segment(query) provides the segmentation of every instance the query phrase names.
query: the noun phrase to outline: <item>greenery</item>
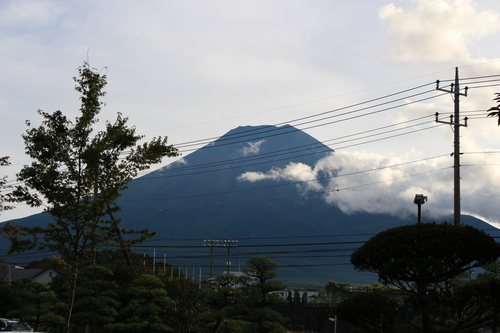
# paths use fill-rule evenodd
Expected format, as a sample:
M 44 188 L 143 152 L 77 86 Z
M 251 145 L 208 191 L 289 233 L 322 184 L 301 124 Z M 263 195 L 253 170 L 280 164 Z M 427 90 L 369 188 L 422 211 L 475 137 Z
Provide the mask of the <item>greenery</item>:
M 366 303 L 363 311 L 353 306 L 351 298 L 342 302 L 338 309 L 340 317 L 370 332 L 472 332 L 496 318 L 500 302 L 497 279 L 490 276 L 472 281 L 467 278 L 471 269 L 478 267 L 491 265 L 500 255 L 500 245 L 489 235 L 470 226 L 456 226 L 448 224 L 421 223 L 390 229 L 377 234 L 352 254 L 351 261 L 357 270 L 376 272 L 382 285 L 397 287 L 392 291 L 392 296 L 368 293 L 364 295 L 359 295 L 357 301 Z M 397 314 L 402 321 L 395 326 L 392 321 Z
M 301 296 L 298 289 L 288 291 L 285 299 L 271 292 L 284 289 L 283 283 L 276 281 L 278 265 L 265 257 L 256 257 L 249 260 L 242 276 L 228 274 L 218 275 L 212 283 L 198 284 L 183 275 L 170 275 L 170 269 L 153 271 L 143 264 L 144 257 L 131 253 L 132 269 L 128 266 L 122 251 L 101 250 L 94 254 L 96 265 L 91 261 L 82 265 L 76 287 L 74 314 L 71 328 L 73 332 L 197 332 L 203 333 L 240 332 L 287 332 L 284 327 L 287 318 L 275 310 L 276 305 L 305 306 L 306 292 Z M 493 262 L 484 266 L 486 272 L 469 281 L 469 274 L 459 275 L 436 286 L 433 282 L 427 287 L 431 317 L 432 331 L 423 330 L 418 296 L 411 292 L 381 284 L 360 286 L 330 281 L 310 306 L 326 305 L 335 308 L 338 319 L 358 325 L 358 332 L 382 332 L 387 333 L 416 332 L 476 332 L 479 327 L 493 325 L 500 306 L 500 278 L 498 274 L 500 264 Z M 18 317 L 45 332 L 61 332 L 71 270 L 62 258 L 55 257 L 40 261 L 38 267 L 58 269 L 58 274 L 48 286 L 26 280 L 19 280 L 11 284 L 4 280 L 0 284 L 0 300 L 0 315 Z
M 500 127 L 500 93 L 496 93 L 496 98 L 492 99 L 497 102 L 498 102 L 497 106 L 492 107 L 487 111 L 489 112 L 487 116 L 490 117 L 498 117 L 498 124 Z
M 6 190 L 12 189 L 11 188 L 11 186 L 7 185 L 7 176 L 3 176 L 5 177 L 0 178 L 0 213 L 3 211 L 10 210 L 16 208 L 10 203 L 14 203 L 18 201 L 18 200 L 11 192 L 7 193 L 2 193 Z M 7 166 L 11 164 L 9 160 L 9 156 L 2 156 L 4 157 L 0 157 L 0 166 Z
M 142 265 L 142 257 L 131 255 L 132 263 L 141 269 L 132 270 L 130 274 L 121 274 L 128 266 L 121 251 L 102 250 L 95 254 L 97 258 L 107 257 L 114 258 L 106 262 L 97 260 L 101 265 L 87 265 L 81 268 L 77 281 L 73 319 L 71 325 L 71 330 L 78 333 L 89 332 L 253 332 L 286 333 L 283 324 L 286 318 L 269 307 L 285 302 L 279 295 L 266 293 L 285 287 L 280 283 L 271 281 L 278 275 L 270 268 L 278 268 L 275 263 L 264 257 L 251 258 L 247 263 L 246 273 L 241 276 L 230 274 L 218 275 L 212 284 L 199 284 L 182 275 L 174 277 L 165 270 L 154 271 Z M 58 274 L 48 285 L 24 279 L 19 280 L 11 284 L 4 280 L 0 280 L 0 292 L 9 298 L 0 297 L 0 316 L 15 317 L 27 322 L 36 329 L 46 332 L 61 332 L 64 325 L 65 300 L 68 292 L 68 281 L 72 275 L 71 271 L 60 257 L 47 260 L 42 260 L 39 267 L 51 267 L 58 270 Z
M 23 136 L 27 153 L 34 161 L 20 171 L 17 179 L 25 184 L 6 194 L 5 190 L 10 190 L 5 177 L 0 179 L 0 212 L 14 208 L 11 203 L 23 201 L 32 206 L 42 206 L 55 219 L 44 228 L 20 226 L 8 223 L 0 230 L 11 242 L 10 252 L 21 252 L 33 249 L 57 252 L 60 256 L 32 263 L 29 267 L 53 268 L 59 273 L 49 285 L 24 279 L 13 282 L 0 278 L 0 316 L 19 318 L 30 324 L 36 331 L 53 332 L 115 332 L 286 333 L 284 326 L 287 318 L 275 310 L 277 306 L 298 306 L 326 304 L 335 308 L 335 313 L 341 320 L 357 325 L 356 332 L 404 333 L 421 332 L 448 332 L 471 333 L 489 325 L 496 331 L 500 309 L 500 247 L 491 236 L 472 227 L 432 223 L 403 226 L 380 232 L 352 254 L 351 261 L 357 270 L 377 273 L 380 284 L 357 287 L 331 280 L 309 305 L 308 292 L 300 293 L 298 288 L 289 289 L 285 299 L 274 292 L 286 289 L 283 282 L 277 280 L 278 264 L 265 257 L 252 257 L 240 276 L 223 274 L 206 283 L 198 284 L 173 269 L 154 271 L 141 264 L 144 259 L 130 252 L 130 247 L 154 236 L 150 230 L 124 230 L 115 215 L 120 209 L 116 201 L 128 184 L 139 172 L 160 161 L 164 156 L 178 156 L 177 150 L 162 137 L 140 144 L 142 138 L 120 113 L 113 122 L 106 122 L 104 130 L 93 134 L 103 103 L 100 98 L 105 96 L 106 76 L 84 63 L 75 79 L 81 102 L 80 115 L 72 122 L 59 110 L 51 114 L 38 110 L 43 122 L 37 128 L 26 122 L 29 128 Z M 470 280 L 471 269 L 483 267 L 485 272 Z M 500 105 L 489 110 L 489 117 L 500 116 Z M 10 165 L 9 157 L 0 157 L 0 166 Z M 494 100 L 500 102 L 500 93 Z M 121 250 L 108 250 L 112 246 Z
M 74 78 L 76 85 L 75 89 L 80 93 L 80 116 L 73 122 L 60 111 L 49 113 L 38 110 L 43 119 L 41 126 L 33 127 L 27 120 L 28 129 L 23 136 L 26 152 L 33 161 L 30 165 L 25 165 L 16 177 L 26 185 L 15 188 L 16 199 L 24 201 L 32 206 L 44 206 L 46 211 L 52 215 L 55 220 L 44 228 L 37 226 L 33 227 L 19 226 L 8 223 L 2 229 L 11 242 L 10 252 L 22 252 L 33 249 L 53 251 L 60 254 L 70 269 L 69 288 L 65 317 L 64 333 L 70 331 L 79 271 L 84 255 L 91 249 L 107 245 L 116 245 L 127 253 L 130 246 L 143 242 L 155 234 L 147 230 L 134 231 L 121 229 L 119 220 L 113 215 L 121 209 L 115 203 L 118 198 L 127 185 L 138 173 L 161 161 L 164 156 L 178 156 L 177 149 L 167 143 L 167 137 L 155 138 L 149 142 L 138 144 L 144 137 L 137 134 L 135 128 L 127 125 L 128 119 L 119 114 L 114 122 L 106 122 L 105 130 L 93 134 L 103 102 L 99 99 L 105 95 L 104 88 L 107 82 L 107 77 L 85 63 L 78 70 L 80 75 Z

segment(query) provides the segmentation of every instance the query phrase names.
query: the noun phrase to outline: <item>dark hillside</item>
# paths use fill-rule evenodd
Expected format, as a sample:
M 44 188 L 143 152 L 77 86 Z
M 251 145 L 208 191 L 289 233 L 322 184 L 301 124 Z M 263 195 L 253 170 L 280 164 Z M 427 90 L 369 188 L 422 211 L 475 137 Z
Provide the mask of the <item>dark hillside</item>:
M 376 279 L 374 275 L 355 272 L 349 262 L 349 254 L 372 235 L 389 228 L 415 222 L 387 215 L 362 213 L 346 215 L 334 205 L 327 204 L 319 195 L 304 195 L 297 185 L 281 181 L 241 182 L 236 178 L 244 172 L 253 171 L 267 172 L 273 168 L 282 168 L 292 162 L 314 166 L 316 162 L 332 153 L 331 149 L 305 133 L 287 125 L 280 127 L 269 126 L 239 127 L 230 131 L 214 142 L 165 167 L 133 181 L 118 202 L 123 211 L 117 215 L 123 220 L 123 227 L 129 229 L 148 229 L 158 232 L 157 236 L 147 244 L 133 249 L 137 252 L 148 253 L 151 257 L 155 253 L 160 263 L 165 260 L 192 276 L 196 270 L 195 279 L 199 278 L 199 268 L 203 279 L 208 277 L 210 258 L 210 249 L 204 246 L 204 239 L 238 240 L 238 246 L 231 249 L 231 270 L 238 270 L 251 256 L 262 255 L 267 256 L 281 265 L 277 273 L 289 285 L 302 283 L 321 287 L 329 280 L 356 283 L 374 283 Z M 214 248 L 214 275 L 227 270 L 227 248 Z M 15 221 L 22 224 L 43 225 L 51 218 L 43 213 Z M 487 224 L 471 217 L 464 216 L 464 222 L 482 229 L 494 229 Z M 0 256 L 5 253 L 8 246 L 4 240 L 0 240 Z

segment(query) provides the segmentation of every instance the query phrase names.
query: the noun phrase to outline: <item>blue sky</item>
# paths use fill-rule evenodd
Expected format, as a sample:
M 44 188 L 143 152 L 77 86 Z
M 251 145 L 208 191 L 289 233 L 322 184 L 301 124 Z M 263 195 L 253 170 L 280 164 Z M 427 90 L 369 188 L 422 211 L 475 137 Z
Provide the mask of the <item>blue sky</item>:
M 452 79 L 457 66 L 462 79 L 500 74 L 500 3 L 494 0 L 342 1 L 293 1 L 287 0 L 253 1 L 53 1 L 5 0 L 0 2 L 0 100 L 1 126 L 0 155 L 11 157 L 12 166 L 1 169 L 12 181 L 23 164 L 30 163 L 24 152 L 21 134 L 26 130 L 25 119 L 38 124 L 37 108 L 49 112 L 60 110 L 72 117 L 78 116 L 79 102 L 72 78 L 85 59 L 108 76 L 106 106 L 100 116 L 100 120 L 113 119 L 120 111 L 148 138 L 165 134 L 173 144 L 220 136 L 237 126 L 279 124 L 341 108 L 441 80 Z M 245 182 L 266 178 L 298 180 L 314 179 L 320 170 L 348 174 L 379 168 L 379 172 L 365 172 L 335 179 L 325 190 L 342 189 L 325 195 L 325 200 L 347 211 L 392 212 L 396 214 L 415 214 L 414 195 L 422 192 L 430 198 L 423 211 L 437 218 L 453 210 L 452 158 L 444 157 L 453 151 L 453 133 L 448 125 L 424 129 L 418 132 L 364 144 L 331 144 L 336 153 L 316 166 L 295 166 L 261 175 L 244 175 Z M 482 217 L 493 223 L 500 221 L 496 206 L 499 191 L 500 131 L 495 120 L 483 118 L 500 86 L 470 89 L 468 97 L 462 98 L 461 109 L 470 112 L 469 127 L 461 129 L 462 171 L 462 212 Z M 408 105 L 369 117 L 303 129 L 321 142 L 386 126 L 404 127 L 403 122 L 441 112 L 445 118 L 453 110 L 453 100 L 447 95 L 417 103 L 408 93 L 402 101 Z M 15 211 L 1 213 L 0 222 L 37 212 L 22 204 Z M 174 161 L 166 159 L 160 167 Z

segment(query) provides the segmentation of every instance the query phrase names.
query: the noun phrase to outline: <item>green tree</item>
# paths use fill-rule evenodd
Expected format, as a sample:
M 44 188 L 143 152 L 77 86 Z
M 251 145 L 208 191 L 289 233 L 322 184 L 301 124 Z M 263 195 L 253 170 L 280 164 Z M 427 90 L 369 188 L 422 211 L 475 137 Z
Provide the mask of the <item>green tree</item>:
M 376 293 L 364 293 L 355 295 L 344 300 L 337 306 L 335 311 L 339 319 L 357 326 L 368 332 L 379 333 L 385 333 L 398 332 L 394 326 L 394 321 L 398 312 L 398 304 L 383 295 Z
M 308 302 L 308 294 L 305 290 L 304 293 L 302 295 L 302 299 L 301 301 L 302 305 L 306 306 Z
M 278 304 L 284 301 L 280 295 L 271 292 L 286 289 L 281 281 L 273 281 L 278 275 L 274 270 L 278 268 L 278 264 L 271 260 L 265 257 L 253 257 L 246 262 L 249 267 L 243 269 L 243 274 L 253 279 L 246 288 L 247 297 L 246 302 L 251 310 L 245 318 L 249 324 L 244 328 L 243 332 L 276 333 L 282 333 L 286 332 L 282 325 L 286 319 L 281 314 L 269 308 L 270 305 Z
M 325 288 L 326 294 L 327 292 L 328 298 L 334 303 L 332 304 L 337 304 L 343 300 L 350 291 L 351 284 L 349 283 L 344 283 L 333 281 L 329 281 Z
M 238 327 L 242 327 L 246 324 L 242 320 L 244 316 L 248 313 L 248 309 L 244 302 L 244 298 L 243 287 L 248 285 L 249 281 L 247 277 L 243 276 L 238 277 L 232 274 L 222 274 L 216 276 L 214 283 L 217 287 L 215 288 L 206 288 L 202 291 L 204 301 L 211 309 L 204 312 L 201 319 L 205 324 L 208 332 L 214 333 L 217 332 L 235 332 Z
M 165 322 L 176 332 L 197 332 L 201 331 L 200 315 L 208 310 L 208 306 L 204 303 L 202 295 L 200 291 L 198 283 L 193 282 L 191 279 L 172 277 L 166 272 L 156 274 L 161 278 L 165 286 L 165 289 L 170 299 L 172 299 L 173 303 L 169 310 L 169 314 Z
M 7 225 L 4 229 L 12 243 L 10 252 L 23 251 L 35 248 L 39 250 L 44 249 L 60 253 L 69 265 L 72 273 L 65 320 L 64 332 L 69 332 L 75 296 L 76 285 L 82 254 L 91 248 L 114 243 L 126 251 L 132 245 L 150 238 L 154 234 L 147 230 L 135 231 L 126 231 L 119 227 L 121 222 L 113 216 L 121 209 L 115 203 L 121 192 L 139 171 L 147 169 L 151 165 L 160 162 L 162 157 L 179 155 L 173 145 L 167 145 L 167 137 L 155 138 L 149 142 L 138 144 L 144 137 L 137 134 L 135 128 L 127 125 L 128 119 L 119 114 L 114 122 L 107 122 L 104 130 L 93 135 L 93 129 L 98 121 L 97 117 L 104 103 L 99 99 L 105 95 L 106 77 L 85 63 L 79 70 L 79 76 L 74 78 L 81 102 L 80 115 L 73 123 L 59 110 L 51 114 L 38 110 L 39 114 L 45 119 L 39 127 L 33 127 L 27 122 L 29 128 L 23 136 L 27 154 L 34 160 L 31 164 L 24 167 L 18 175 L 18 180 L 24 182 L 27 186 L 16 188 L 16 195 L 24 201 L 33 206 L 45 205 L 45 211 L 54 216 L 54 221 L 43 227 L 30 227 Z M 125 239 L 122 234 L 132 234 Z
M 329 281 L 325 288 L 326 291 L 330 293 L 346 293 L 350 292 L 351 283 L 344 283 L 333 281 Z
M 9 279 L 0 278 L 0 314 L 5 315 L 8 311 L 16 309 L 22 305 L 21 300 L 19 300 L 18 294 L 13 288 Z M 4 268 L 1 265 L 0 268 Z M 8 266 L 3 266 L 6 268 Z
M 296 305 L 296 306 L 300 304 L 300 292 L 297 290 L 295 290 L 294 293 L 294 298 L 293 296 L 294 301 L 294 305 Z
M 2 193 L 6 190 L 13 188 L 9 185 L 7 185 L 7 176 L 2 177 L 4 178 L 0 178 L 0 213 L 3 211 L 14 209 L 14 206 L 10 205 L 10 203 L 13 203 L 18 201 L 15 196 L 12 195 L 12 193 Z M 5 157 L 0 157 L 0 166 L 7 166 L 11 164 L 9 160 L 9 156 L 3 156 Z
M 116 299 L 117 297 L 118 286 L 113 280 L 113 275 L 112 271 L 104 267 L 95 265 L 97 266 L 87 266 L 80 271 L 76 293 L 77 298 L 75 302 L 74 318 L 74 322 L 88 327 L 90 332 L 99 332 L 103 327 L 106 324 L 114 321 L 118 314 L 118 308 L 120 304 Z
M 290 289 L 287 293 L 287 302 L 289 305 L 293 305 L 294 302 L 293 301 L 292 291 Z
M 495 95 L 498 96 L 492 100 L 498 102 L 498 105 L 490 108 L 488 111 L 489 112 L 487 116 L 490 117 L 498 117 L 498 124 L 500 127 L 500 93 L 496 93 Z
M 385 285 L 392 285 L 412 295 L 412 299 L 409 305 L 420 314 L 421 321 L 420 326 L 422 332 L 432 332 L 439 324 L 439 319 L 434 320 L 432 316 L 438 318 L 432 310 L 437 309 L 435 300 L 441 299 L 449 281 L 472 268 L 479 267 L 494 262 L 500 254 L 500 245 L 496 243 L 494 239 L 485 233 L 467 225 L 461 226 L 456 226 L 448 224 L 422 223 L 420 224 L 403 226 L 383 231 L 372 238 L 352 254 L 351 261 L 357 270 L 377 273 L 380 282 Z M 457 327 L 472 317 L 463 317 L 457 323 Z
M 26 280 L 18 280 L 12 285 L 20 305 L 17 309 L 12 310 L 6 313 L 7 317 L 19 318 L 24 321 L 29 323 L 35 331 L 42 331 L 51 330 L 63 323 L 63 316 L 60 315 L 58 310 L 63 308 L 59 302 L 56 294 L 51 290 L 50 286 L 43 283 Z
M 249 267 L 243 269 L 243 274 L 249 277 L 255 281 L 255 283 L 250 284 L 251 289 L 257 293 L 261 298 L 256 303 L 267 304 L 272 304 L 280 301 L 281 297 L 277 294 L 269 295 L 271 292 L 285 289 L 285 287 L 281 281 L 270 281 L 279 276 L 275 270 L 279 267 L 277 263 L 265 257 L 253 257 L 246 262 Z
M 167 294 L 164 283 L 157 277 L 152 275 L 144 274 L 133 281 L 133 285 L 126 290 L 129 299 L 127 303 L 120 311 L 120 322 L 108 324 L 105 326 L 109 330 L 124 330 L 129 331 L 144 330 L 149 332 L 162 331 L 160 332 L 171 331 L 173 329 L 166 324 L 171 313 L 174 302 Z

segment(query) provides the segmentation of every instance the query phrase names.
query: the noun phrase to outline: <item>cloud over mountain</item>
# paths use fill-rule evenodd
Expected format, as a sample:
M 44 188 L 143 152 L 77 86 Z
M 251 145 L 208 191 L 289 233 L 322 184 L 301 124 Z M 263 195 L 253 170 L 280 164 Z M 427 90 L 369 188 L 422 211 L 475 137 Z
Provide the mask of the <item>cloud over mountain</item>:
M 242 156 L 246 157 L 247 156 L 252 155 L 256 155 L 258 154 L 260 150 L 260 146 L 266 141 L 264 140 L 258 140 L 260 141 L 250 142 L 246 145 L 248 146 L 243 147 L 240 151 Z
M 415 214 L 416 208 L 413 202 L 415 194 L 423 194 L 430 197 L 424 208 L 426 217 L 437 221 L 452 213 L 453 205 L 453 160 L 448 154 L 420 160 L 411 152 L 404 156 L 386 156 L 365 151 L 355 152 L 339 151 L 319 160 L 314 166 L 292 163 L 282 168 L 273 168 L 266 172 L 245 172 L 237 178 L 241 181 L 256 182 L 265 180 L 298 182 L 296 186 L 300 188 L 303 194 L 321 193 L 326 202 L 337 206 L 345 213 L 350 214 L 359 212 L 388 214 L 408 217 Z M 500 222 L 496 220 L 497 212 L 494 208 L 492 192 L 481 190 L 492 184 L 500 182 L 499 176 L 495 173 L 489 173 L 485 167 L 483 175 L 480 179 L 468 177 L 462 180 L 462 196 L 464 212 L 485 219 L 491 223 Z

